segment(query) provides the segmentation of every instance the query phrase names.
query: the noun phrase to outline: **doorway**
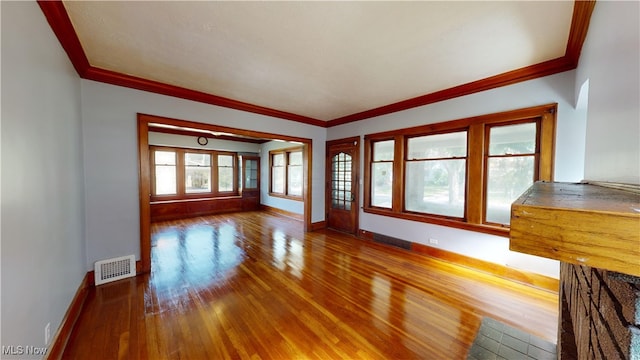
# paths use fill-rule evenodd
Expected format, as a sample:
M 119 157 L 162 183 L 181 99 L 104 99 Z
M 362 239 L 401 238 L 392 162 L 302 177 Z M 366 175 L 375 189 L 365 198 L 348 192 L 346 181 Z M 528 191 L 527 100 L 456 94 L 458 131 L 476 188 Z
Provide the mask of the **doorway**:
M 348 138 L 330 141 L 326 143 L 326 181 L 325 192 L 327 215 L 327 226 L 336 230 L 356 235 L 358 230 L 359 208 L 359 165 L 360 143 L 359 137 Z
M 150 272 L 151 268 L 151 208 L 150 204 L 151 190 L 150 154 L 149 145 L 149 127 L 159 126 L 224 134 L 230 136 L 271 140 L 282 140 L 301 144 L 303 161 L 302 167 L 303 177 L 302 187 L 304 231 L 311 231 L 311 174 L 312 152 L 312 139 L 302 138 L 285 135 L 246 130 L 221 126 L 143 114 L 137 114 L 138 132 L 139 191 L 140 221 L 140 272 Z

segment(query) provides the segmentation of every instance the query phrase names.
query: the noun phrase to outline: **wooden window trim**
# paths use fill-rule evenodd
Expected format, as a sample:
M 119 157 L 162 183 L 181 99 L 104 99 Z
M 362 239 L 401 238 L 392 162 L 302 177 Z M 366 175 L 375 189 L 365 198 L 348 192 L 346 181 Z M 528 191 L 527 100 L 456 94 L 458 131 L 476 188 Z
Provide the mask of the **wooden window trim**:
M 380 209 L 384 211 L 392 210 L 397 202 L 395 198 L 396 185 L 395 187 L 396 180 L 394 176 L 392 179 L 392 199 L 391 208 L 389 208 L 371 205 L 371 181 L 372 168 L 374 163 L 392 163 L 392 169 L 395 177 L 397 158 L 397 139 L 393 136 L 390 137 L 386 137 L 377 139 L 374 142 L 394 141 L 394 159 L 374 162 L 373 159 L 373 143 L 370 143 L 369 146 L 365 147 L 365 159 L 371 159 L 365 166 L 364 177 L 369 180 L 364 183 L 364 193 L 370 196 L 365 196 L 364 203 L 364 208 Z
M 289 154 L 295 152 L 300 152 L 303 158 L 303 162 L 300 168 L 304 170 L 304 149 L 301 145 L 300 147 L 296 147 L 273 150 L 269 151 L 269 195 L 273 197 L 285 198 L 298 201 L 302 201 L 303 196 L 299 195 L 290 195 L 288 192 L 288 176 L 289 158 Z M 282 154 L 284 158 L 283 170 L 284 174 L 284 186 L 283 188 L 284 192 L 282 193 L 273 192 L 272 188 L 273 170 L 273 156 L 278 154 Z M 304 174 L 302 179 L 304 181 Z
M 216 156 L 212 156 L 212 169 L 215 173 L 215 188 L 214 192 L 220 196 L 239 195 L 238 187 L 239 179 L 238 158 L 237 153 L 225 151 L 214 151 Z M 232 158 L 233 179 L 232 180 L 232 191 L 219 191 L 219 175 L 218 156 L 223 155 L 231 156 Z
M 149 145 L 149 154 L 151 166 L 150 172 L 151 184 L 151 193 L 150 200 L 152 203 L 159 202 L 182 201 L 204 199 L 238 197 L 238 181 L 237 154 L 232 152 L 213 150 L 206 150 L 176 147 L 161 146 Z M 210 155 L 211 164 L 210 168 L 211 174 L 211 192 L 186 193 L 185 176 L 185 165 L 184 161 L 185 153 L 202 153 Z M 176 153 L 176 171 L 177 193 L 174 195 L 155 195 L 155 168 L 154 155 L 155 151 L 171 151 Z M 217 158 L 218 154 L 233 156 L 233 166 L 234 170 L 233 191 L 227 192 L 222 192 L 218 191 L 218 175 Z
M 509 227 L 505 225 L 485 223 L 486 192 L 486 156 L 488 143 L 487 127 L 536 121 L 538 123 L 537 140 L 538 144 L 536 166 L 537 180 L 553 181 L 553 161 L 555 154 L 555 136 L 557 104 L 550 104 L 432 124 L 365 135 L 364 197 L 363 211 L 368 213 L 452 227 L 507 237 L 509 236 Z M 438 215 L 409 212 L 405 211 L 404 202 L 405 183 L 404 183 L 406 142 L 408 138 L 419 136 L 453 132 L 467 130 L 468 152 L 467 157 L 467 172 L 465 180 L 465 215 L 462 219 Z M 373 142 L 395 139 L 392 209 L 371 206 L 371 173 L 373 149 Z
M 536 130 L 535 149 L 533 153 L 525 154 L 519 154 L 513 156 L 534 156 L 534 179 L 540 180 L 540 157 L 542 152 L 541 143 L 541 132 L 542 126 L 541 115 L 527 119 L 522 119 L 514 121 L 508 121 L 501 123 L 485 125 L 484 137 L 483 164 L 483 191 L 482 214 L 482 224 L 494 227 L 508 228 L 510 227 L 502 224 L 489 222 L 486 220 L 487 210 L 487 195 L 488 173 L 488 163 L 490 158 L 502 157 L 500 156 L 490 156 L 490 132 L 491 128 L 504 126 L 536 123 Z

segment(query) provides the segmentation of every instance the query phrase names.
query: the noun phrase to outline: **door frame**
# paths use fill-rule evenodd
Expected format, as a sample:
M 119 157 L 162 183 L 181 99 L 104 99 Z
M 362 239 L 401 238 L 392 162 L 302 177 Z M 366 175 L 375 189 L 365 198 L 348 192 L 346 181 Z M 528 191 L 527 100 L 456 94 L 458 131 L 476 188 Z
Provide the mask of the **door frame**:
M 312 176 L 311 172 L 312 166 L 312 139 L 241 129 L 158 116 L 138 113 L 137 115 L 139 180 L 138 181 L 139 188 L 140 226 L 140 272 L 145 273 L 151 271 L 151 232 L 150 209 L 151 181 L 149 139 L 149 124 L 158 124 L 199 129 L 210 131 L 228 133 L 244 136 L 275 140 L 282 140 L 301 143 L 303 147 L 303 174 L 304 232 L 311 231 L 312 227 L 311 219 L 312 199 Z
M 325 152 L 325 217 L 328 228 L 329 224 L 329 213 L 331 205 L 331 160 L 329 154 L 329 150 L 331 146 L 340 144 L 353 143 L 355 142 L 355 152 L 352 161 L 355 165 L 352 179 L 353 179 L 355 198 L 352 205 L 355 209 L 354 226 L 354 231 L 353 235 L 357 236 L 359 232 L 360 198 L 360 162 L 361 140 L 360 136 L 356 136 L 345 138 L 326 141 Z

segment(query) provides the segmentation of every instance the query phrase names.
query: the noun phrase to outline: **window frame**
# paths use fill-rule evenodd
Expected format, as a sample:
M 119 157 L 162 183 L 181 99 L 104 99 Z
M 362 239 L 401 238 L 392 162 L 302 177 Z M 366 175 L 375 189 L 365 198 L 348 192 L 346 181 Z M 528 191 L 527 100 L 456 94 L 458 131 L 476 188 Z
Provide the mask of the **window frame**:
M 394 176 L 396 174 L 395 163 L 395 159 L 397 148 L 397 139 L 394 137 L 382 137 L 384 138 L 377 139 L 370 144 L 370 163 L 368 167 L 365 171 L 365 178 L 369 179 L 365 186 L 365 194 L 369 194 L 369 196 L 365 196 L 365 205 L 374 208 L 389 210 L 387 209 L 393 209 L 395 201 L 394 200 L 395 196 L 394 191 L 395 187 Z M 390 163 L 392 172 L 391 181 L 391 207 L 376 206 L 372 204 L 371 193 L 373 189 L 371 185 L 373 170 L 373 164 L 379 164 L 382 163 Z M 390 160 L 386 160 L 374 161 L 375 157 L 374 148 L 376 142 L 385 142 L 388 141 L 393 141 L 394 147 L 394 159 Z
M 212 183 L 216 184 L 214 192 L 220 196 L 234 195 L 238 195 L 239 181 L 238 156 L 237 153 L 226 151 L 214 151 L 215 155 L 216 156 L 212 156 L 212 171 L 214 171 L 215 179 L 215 183 L 212 177 Z M 218 160 L 220 155 L 227 156 L 231 156 L 232 179 L 232 191 L 220 191 L 220 179 L 219 172 L 220 168 Z
M 201 199 L 239 196 L 238 183 L 238 166 L 236 165 L 238 157 L 237 153 L 225 151 L 213 150 L 207 150 L 187 148 L 163 146 L 149 145 L 149 151 L 151 166 L 150 170 L 151 186 L 151 194 L 150 198 L 151 202 L 164 201 Z M 210 155 L 210 171 L 211 191 L 207 192 L 194 192 L 190 193 L 186 192 L 186 173 L 185 154 L 190 153 L 196 154 L 199 153 Z M 176 194 L 164 195 L 157 195 L 155 187 L 156 178 L 155 163 L 154 155 L 156 151 L 171 151 L 176 153 L 176 180 L 177 188 Z M 217 160 L 218 154 L 233 156 L 233 191 L 225 192 L 220 192 L 218 186 L 218 168 Z
M 178 189 L 182 188 L 184 195 L 190 198 L 196 195 L 207 194 L 211 194 L 214 192 L 213 183 L 214 178 L 213 175 L 213 155 L 209 151 L 205 151 L 193 149 L 186 149 L 181 152 L 176 152 L 177 156 L 182 162 L 181 166 L 179 166 L 182 172 L 182 182 L 178 184 Z M 202 154 L 209 155 L 209 171 L 210 191 L 196 192 L 187 192 L 186 180 L 187 178 L 186 174 L 187 172 L 186 170 L 188 166 L 185 159 L 187 153 L 194 154 Z
M 553 181 L 553 163 L 555 155 L 555 140 L 557 103 L 454 120 L 426 125 L 365 135 L 364 190 L 363 212 L 451 227 L 509 237 L 509 226 L 505 225 L 485 222 L 486 212 L 486 197 L 488 137 L 490 127 L 527 122 L 537 122 L 537 165 L 534 170 L 537 174 L 535 181 Z M 406 157 L 408 138 L 454 132 L 467 130 L 467 154 L 465 184 L 465 210 L 463 218 L 456 218 L 442 215 L 411 212 L 405 210 L 405 185 Z M 392 182 L 392 209 L 371 206 L 373 147 L 374 142 L 395 139 L 393 167 L 394 174 Z
M 166 198 L 177 197 L 179 192 L 178 177 L 178 154 L 174 149 L 165 147 L 155 147 L 154 149 L 150 149 L 150 173 L 151 186 L 150 188 L 152 197 L 155 196 Z M 156 151 L 169 152 L 174 152 L 174 165 L 176 177 L 176 194 L 166 194 L 156 195 L 156 169 L 158 165 L 156 164 L 155 155 Z M 166 166 L 165 164 L 160 166 Z
M 304 189 L 304 146 L 303 146 L 273 150 L 269 151 L 269 185 L 268 187 L 270 196 L 284 198 L 301 201 L 303 199 Z M 303 188 L 300 195 L 293 195 L 289 193 L 289 163 L 290 153 L 294 153 L 296 152 L 300 152 L 302 157 L 302 162 L 300 165 L 302 177 L 301 182 Z M 281 193 L 273 191 L 273 159 L 275 155 L 283 155 L 283 192 Z
M 437 131 L 428 133 L 421 133 L 404 136 L 403 143 L 405 156 L 402 160 L 402 164 L 404 173 L 403 177 L 406 177 L 407 169 L 407 165 L 412 162 L 419 161 L 431 161 L 448 159 L 451 160 L 464 160 L 465 164 L 464 193 L 465 200 L 467 193 L 467 188 L 469 156 L 469 133 L 467 128 L 463 127 L 464 128 L 453 128 L 441 131 Z M 466 140 L 466 153 L 464 157 L 453 156 L 448 158 L 434 159 L 409 159 L 408 154 L 409 140 L 415 138 L 436 135 L 450 134 L 464 132 L 465 132 Z M 408 210 L 406 207 L 406 181 L 402 184 L 403 188 L 402 194 L 403 192 L 402 206 L 403 212 L 411 214 L 426 215 L 432 217 L 447 219 L 453 219 L 459 221 L 465 221 L 466 215 L 467 202 L 465 201 L 463 205 L 463 213 L 461 217 L 458 217 L 449 215 L 437 214 Z
M 487 221 L 488 195 L 489 163 L 489 159 L 494 158 L 505 158 L 529 156 L 533 155 L 534 159 L 534 165 L 533 172 L 534 182 L 539 179 L 540 169 L 541 141 L 541 134 L 542 122 L 537 118 L 531 118 L 505 122 L 503 123 L 487 124 L 485 127 L 484 155 L 483 168 L 483 199 L 482 224 L 499 227 L 508 227 L 510 226 Z M 530 124 L 535 122 L 536 126 L 535 147 L 533 154 L 525 154 L 499 155 L 490 155 L 490 132 L 492 128 L 496 128 L 504 126 L 526 124 Z

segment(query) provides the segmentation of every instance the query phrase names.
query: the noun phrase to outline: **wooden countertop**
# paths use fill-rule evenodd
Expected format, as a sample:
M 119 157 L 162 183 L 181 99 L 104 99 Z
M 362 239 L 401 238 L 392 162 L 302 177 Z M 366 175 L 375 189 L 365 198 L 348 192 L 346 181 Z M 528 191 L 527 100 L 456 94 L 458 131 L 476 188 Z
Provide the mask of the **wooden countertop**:
M 585 183 L 569 183 L 537 182 L 512 204 L 510 239 L 510 249 L 516 251 L 572 263 L 590 266 L 637 276 L 640 276 L 640 193 Z

